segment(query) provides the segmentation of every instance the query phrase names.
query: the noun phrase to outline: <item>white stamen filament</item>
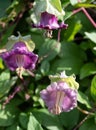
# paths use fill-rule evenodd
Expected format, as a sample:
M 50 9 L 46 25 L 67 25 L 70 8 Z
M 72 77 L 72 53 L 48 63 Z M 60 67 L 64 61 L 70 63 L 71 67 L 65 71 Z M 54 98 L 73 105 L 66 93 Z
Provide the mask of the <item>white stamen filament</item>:
M 20 68 L 24 66 L 24 55 L 23 55 L 17 54 L 19 55 L 16 55 L 15 59 L 16 57 L 16 63 L 19 69 Z
M 50 38 L 52 38 L 52 30 L 47 30 L 44 32 L 44 36 Z
M 16 55 L 15 59 L 16 57 L 16 63 L 18 67 L 16 70 L 16 72 L 20 78 L 21 79 L 23 79 L 22 74 L 24 70 L 23 66 L 24 68 L 24 55 L 17 54 L 19 55 Z
M 52 111 L 52 112 L 56 114 L 60 114 L 62 110 L 61 105 L 62 107 L 62 103 L 65 95 L 64 92 L 61 91 L 57 91 L 56 100 L 56 102 Z
M 23 79 L 22 74 L 24 70 L 24 68 L 22 67 L 20 67 L 16 69 L 16 71 L 17 75 L 21 78 L 19 79 Z

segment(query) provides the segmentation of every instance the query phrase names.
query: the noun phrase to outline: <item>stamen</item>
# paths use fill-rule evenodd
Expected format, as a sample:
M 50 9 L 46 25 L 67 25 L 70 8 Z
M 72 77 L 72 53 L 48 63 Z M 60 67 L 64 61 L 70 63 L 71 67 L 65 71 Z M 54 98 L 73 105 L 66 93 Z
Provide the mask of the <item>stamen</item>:
M 55 104 L 55 105 L 53 109 L 51 109 L 51 113 L 56 114 L 60 114 L 61 112 L 61 111 L 60 107 Z
M 24 67 L 24 55 L 17 54 L 15 58 L 16 58 L 16 63 L 18 67 L 16 70 L 17 75 L 21 78 L 19 79 L 23 79 L 22 74 L 24 70 L 23 65 Z
M 16 57 L 16 63 L 19 69 L 20 68 L 24 66 L 24 55 L 23 55 L 17 54 L 19 55 L 16 55 L 15 59 Z
M 56 101 L 55 105 L 53 109 L 53 113 L 58 114 L 60 114 L 62 110 L 62 103 L 65 95 L 64 92 L 60 91 L 57 91 L 56 100 Z
M 19 79 L 23 79 L 22 74 L 24 70 L 24 68 L 22 67 L 20 67 L 16 69 L 16 71 L 17 75 L 21 78 Z
M 44 36 L 50 38 L 52 38 L 52 30 L 47 30 L 44 32 Z

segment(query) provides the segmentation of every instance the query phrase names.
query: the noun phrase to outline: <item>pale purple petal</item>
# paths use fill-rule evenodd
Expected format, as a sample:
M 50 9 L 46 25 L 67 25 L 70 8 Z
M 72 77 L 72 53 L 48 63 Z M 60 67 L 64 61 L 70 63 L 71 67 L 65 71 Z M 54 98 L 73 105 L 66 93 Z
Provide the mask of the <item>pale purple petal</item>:
M 76 101 L 77 97 L 77 91 L 72 89 L 66 89 L 65 91 L 65 95 L 64 99 L 62 103 L 62 110 L 67 112 L 68 111 L 72 110 L 73 108 L 77 106 L 77 99 Z

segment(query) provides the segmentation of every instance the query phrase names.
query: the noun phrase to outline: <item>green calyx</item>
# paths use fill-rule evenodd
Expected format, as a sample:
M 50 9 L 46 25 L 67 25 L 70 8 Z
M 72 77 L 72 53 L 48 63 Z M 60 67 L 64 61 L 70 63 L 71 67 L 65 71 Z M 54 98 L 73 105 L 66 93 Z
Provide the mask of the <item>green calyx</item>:
M 6 45 L 6 49 L 8 50 L 12 49 L 14 45 L 16 42 L 20 42 L 21 41 L 25 43 L 27 48 L 29 51 L 33 51 L 35 49 L 35 45 L 31 39 L 31 35 L 21 36 L 21 35 L 22 34 L 18 33 L 20 35 L 17 36 L 11 35 L 8 39 L 8 41 Z
M 52 82 L 57 82 L 61 81 L 62 82 L 66 82 L 69 86 L 70 87 L 73 89 L 78 89 L 79 87 L 78 81 L 77 83 L 76 80 L 74 79 L 76 79 L 74 75 L 68 76 L 66 76 L 65 72 L 62 72 L 61 75 L 57 74 L 58 75 L 50 75 L 49 78 L 51 81 Z M 62 76 L 62 74 L 63 74 L 63 75 Z
M 38 20 L 38 18 L 42 12 L 47 12 L 54 15 L 60 19 L 64 20 L 63 19 L 63 17 L 65 14 L 64 8 L 63 10 L 61 6 L 61 1 L 59 0 L 38 0 L 40 1 L 36 0 L 36 3 L 34 7 L 35 15 L 36 13 L 37 18 Z

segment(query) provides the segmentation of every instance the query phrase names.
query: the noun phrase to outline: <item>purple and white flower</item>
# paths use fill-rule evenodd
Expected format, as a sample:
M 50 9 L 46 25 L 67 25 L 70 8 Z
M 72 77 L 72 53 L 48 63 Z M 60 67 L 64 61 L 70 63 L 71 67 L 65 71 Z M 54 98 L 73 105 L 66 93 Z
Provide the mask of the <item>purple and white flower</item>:
M 52 83 L 45 89 L 40 92 L 41 97 L 44 101 L 46 105 L 47 106 L 49 111 L 54 114 L 59 114 L 64 111 L 65 112 L 67 112 L 73 109 L 77 106 L 77 90 L 75 89 L 70 88 L 70 86 L 65 82 L 57 81 L 59 82 L 54 82 Z
M 65 29 L 69 26 L 66 24 L 63 23 L 65 22 L 61 22 L 59 25 L 57 17 L 54 15 L 47 12 L 42 12 L 41 15 L 40 22 L 37 24 L 33 24 L 32 27 L 37 28 L 45 29 L 49 30 L 58 29 L 62 29 L 63 28 Z
M 11 50 L 7 51 L 2 53 L 1 56 L 4 61 L 9 68 L 9 69 L 13 71 L 16 70 L 17 72 L 18 73 L 22 73 L 20 72 L 24 69 L 32 70 L 35 69 L 36 64 L 38 57 L 37 55 L 32 52 L 30 52 L 27 48 L 25 43 L 21 41 L 17 42 L 16 42 L 12 48 Z M 18 75 L 21 76 L 21 75 L 22 74 Z

